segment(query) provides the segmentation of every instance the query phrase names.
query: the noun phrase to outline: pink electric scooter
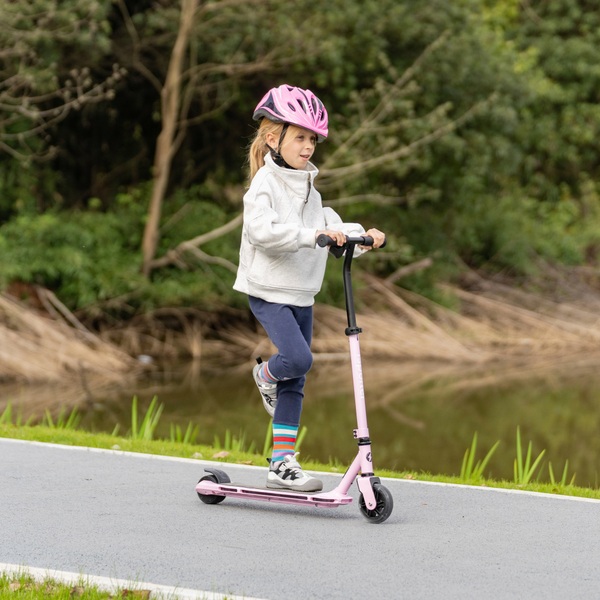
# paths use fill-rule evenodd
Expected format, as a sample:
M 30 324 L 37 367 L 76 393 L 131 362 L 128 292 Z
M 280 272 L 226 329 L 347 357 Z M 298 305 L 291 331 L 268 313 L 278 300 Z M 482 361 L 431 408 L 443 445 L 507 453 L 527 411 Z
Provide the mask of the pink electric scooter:
M 367 236 L 347 237 L 344 245 L 336 246 L 334 240 L 325 235 L 321 235 L 316 242 L 322 247 L 329 246 L 330 252 L 338 258 L 344 255 L 343 278 L 348 327 L 344 330 L 349 339 L 351 364 L 353 378 L 357 426 L 354 430 L 354 436 L 358 444 L 358 452 L 354 460 L 337 486 L 329 492 L 312 493 L 252 487 L 232 483 L 226 473 L 217 468 L 205 468 L 206 475 L 202 477 L 195 488 L 200 499 L 207 504 L 217 504 L 223 501 L 227 496 L 280 503 L 326 507 L 334 507 L 352 503 L 352 498 L 348 492 L 355 478 L 360 493 L 359 506 L 362 513 L 371 523 L 383 523 L 393 511 L 393 498 L 389 490 L 381 484 L 380 479 L 374 475 L 370 440 L 367 419 L 359 340 L 361 329 L 357 327 L 352 288 L 351 269 L 355 245 L 373 245 L 373 239 Z

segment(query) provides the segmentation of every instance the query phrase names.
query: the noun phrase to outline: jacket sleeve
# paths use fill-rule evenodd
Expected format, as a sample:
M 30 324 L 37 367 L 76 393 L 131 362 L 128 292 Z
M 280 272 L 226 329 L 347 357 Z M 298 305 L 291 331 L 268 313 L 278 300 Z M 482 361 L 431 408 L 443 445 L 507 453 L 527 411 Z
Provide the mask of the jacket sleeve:
M 302 248 L 314 248 L 316 243 L 316 228 L 304 228 L 292 223 L 282 223 L 281 218 L 272 207 L 271 196 L 271 191 L 268 186 L 263 185 L 253 193 L 247 193 L 244 199 L 244 226 L 247 232 L 249 242 L 266 253 L 295 252 Z

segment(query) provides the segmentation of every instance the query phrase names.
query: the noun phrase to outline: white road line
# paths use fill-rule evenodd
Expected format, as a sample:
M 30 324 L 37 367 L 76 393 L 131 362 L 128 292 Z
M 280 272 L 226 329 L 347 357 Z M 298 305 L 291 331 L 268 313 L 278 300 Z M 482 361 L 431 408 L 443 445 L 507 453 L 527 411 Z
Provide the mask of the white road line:
M 150 598 L 157 600 L 175 599 L 184 600 L 267 600 L 243 596 L 217 593 L 162 585 L 145 582 L 130 581 L 99 576 L 94 576 L 85 574 L 29 567 L 19 565 L 0 563 L 0 573 L 17 576 L 28 575 L 38 582 L 42 582 L 49 579 L 68 585 L 81 585 L 94 586 L 101 591 L 117 594 L 123 590 L 146 590 L 150 592 Z

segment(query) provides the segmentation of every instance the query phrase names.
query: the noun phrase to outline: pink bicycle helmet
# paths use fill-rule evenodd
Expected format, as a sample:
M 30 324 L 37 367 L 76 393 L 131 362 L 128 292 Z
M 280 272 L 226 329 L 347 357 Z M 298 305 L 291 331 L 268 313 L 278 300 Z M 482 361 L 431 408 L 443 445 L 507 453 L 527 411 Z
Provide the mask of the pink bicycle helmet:
M 327 138 L 328 132 L 328 114 L 323 104 L 313 92 L 284 84 L 268 91 L 255 108 L 253 119 L 258 120 L 265 117 L 277 123 L 286 123 L 298 126 L 313 132 L 317 135 L 317 141 L 320 142 Z

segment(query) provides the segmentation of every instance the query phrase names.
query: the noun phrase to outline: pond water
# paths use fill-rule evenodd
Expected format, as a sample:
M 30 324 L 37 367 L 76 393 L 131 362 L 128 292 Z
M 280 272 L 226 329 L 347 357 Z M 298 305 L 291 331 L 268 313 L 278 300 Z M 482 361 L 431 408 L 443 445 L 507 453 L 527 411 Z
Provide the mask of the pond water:
M 548 462 L 552 465 L 556 478 L 560 479 L 567 459 L 569 479 L 576 474 L 576 485 L 599 487 L 600 452 L 600 374 L 595 366 L 597 360 L 590 358 L 568 365 L 561 362 L 532 370 L 523 369 L 520 365 L 484 370 L 431 363 L 387 363 L 365 362 L 364 375 L 375 468 L 406 469 L 452 475 L 459 475 L 464 453 L 478 432 L 478 458 L 482 458 L 497 440 L 500 444 L 489 464 L 485 475 L 512 480 L 518 427 L 525 449 L 531 440 L 533 459 L 546 450 L 538 480 L 549 481 Z M 243 433 L 247 445 L 254 442 L 259 453 L 263 448 L 269 420 L 250 374 L 251 364 L 241 372 L 204 373 L 189 365 L 164 372 L 132 390 L 124 390 L 103 400 L 96 399 L 84 411 L 82 426 L 88 429 L 111 432 L 117 423 L 122 434 L 131 427 L 131 401 L 134 394 L 139 397 L 140 411 L 144 411 L 155 394 L 165 407 L 156 436 L 168 438 L 171 423 L 185 429 L 189 422 L 198 425 L 198 443 L 212 443 L 216 435 L 223 441 L 227 431 L 239 438 Z M 338 460 L 343 467 L 355 456 L 356 448 L 352 435 L 355 418 L 350 365 L 317 361 L 308 378 L 302 423 L 308 429 L 301 448 L 301 458 L 310 457 L 321 461 Z

